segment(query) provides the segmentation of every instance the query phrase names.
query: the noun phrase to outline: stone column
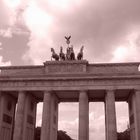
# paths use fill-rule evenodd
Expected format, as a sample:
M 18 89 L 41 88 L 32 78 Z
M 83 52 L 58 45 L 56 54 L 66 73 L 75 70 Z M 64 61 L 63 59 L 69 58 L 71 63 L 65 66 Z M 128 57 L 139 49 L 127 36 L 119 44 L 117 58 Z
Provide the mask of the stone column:
M 22 91 L 20 91 L 18 95 L 17 109 L 15 123 L 14 133 L 13 140 L 23 140 L 23 131 L 24 117 L 25 107 L 26 93 Z
M 13 140 L 34 140 L 34 134 L 36 118 L 36 107 L 37 101 L 35 97 L 30 93 L 28 93 L 28 94 L 23 91 L 20 91 L 18 95 L 17 111 L 16 112 L 15 126 Z
M 1 129 L 2 123 L 1 125 L 2 117 L 2 109 L 0 109 L 0 131 L 1 133 Z M 2 107 L 2 102 L 1 104 L 2 100 L 2 92 L 0 92 L 0 107 Z
M 57 136 L 58 122 L 58 100 L 55 94 L 53 93 L 51 93 L 47 91 L 45 91 L 44 94 L 43 108 L 42 121 L 41 137 L 41 140 L 57 140 Z
M 133 100 L 134 104 L 134 120 L 135 134 L 135 140 L 140 140 L 140 90 L 135 90 L 135 94 L 132 96 L 134 96 Z
M 58 124 L 58 99 L 56 95 L 54 94 L 52 94 L 51 107 L 51 118 L 50 133 L 50 140 L 57 140 L 57 136 Z
M 89 105 L 88 96 L 86 91 L 81 91 L 79 95 L 79 140 L 89 140 Z
M 105 117 L 106 133 L 106 140 L 117 140 L 117 133 L 116 118 L 115 103 L 115 95 L 113 90 L 107 90 L 106 93 L 107 91 L 105 99 Z
M 43 108 L 42 121 L 41 136 L 41 140 L 50 140 L 50 127 L 51 113 L 51 93 L 47 91 L 44 92 Z
M 24 123 L 23 136 L 23 140 L 34 140 L 35 127 L 36 121 L 36 113 L 37 99 L 31 94 L 33 93 L 28 93 L 26 99 L 25 105 L 24 116 Z
M 12 139 L 13 131 L 14 120 L 15 118 L 14 119 L 15 109 L 16 103 L 16 99 L 8 93 L 0 93 L 1 94 L 0 97 L 0 139 L 3 140 L 10 140 Z
M 130 92 L 132 93 L 130 94 L 128 99 L 129 109 L 129 116 L 130 130 L 129 128 L 130 132 L 130 140 L 136 140 L 135 131 L 136 133 L 135 128 L 134 117 L 135 115 L 134 114 L 135 110 L 134 112 L 135 108 L 134 110 L 135 106 L 135 91 L 134 93 Z

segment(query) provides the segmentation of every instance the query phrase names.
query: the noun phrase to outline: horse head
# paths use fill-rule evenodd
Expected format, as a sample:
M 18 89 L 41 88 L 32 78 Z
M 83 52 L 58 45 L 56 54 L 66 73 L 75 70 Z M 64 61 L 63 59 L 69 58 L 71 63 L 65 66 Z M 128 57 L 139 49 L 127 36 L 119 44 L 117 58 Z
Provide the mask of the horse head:
M 54 53 L 54 49 L 52 48 L 51 47 L 51 52 Z
M 64 47 L 60 46 L 60 52 L 63 52 L 63 48 Z
M 84 46 L 82 46 L 80 50 L 80 52 L 83 52 Z

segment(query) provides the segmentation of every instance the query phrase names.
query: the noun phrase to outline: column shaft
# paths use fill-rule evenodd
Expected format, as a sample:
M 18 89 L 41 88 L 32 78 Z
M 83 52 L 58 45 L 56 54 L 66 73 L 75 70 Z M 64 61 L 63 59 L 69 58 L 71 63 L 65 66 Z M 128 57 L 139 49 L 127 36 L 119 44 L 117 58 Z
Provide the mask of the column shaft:
M 45 93 L 44 91 L 44 95 L 43 108 L 42 121 L 41 136 L 41 140 L 50 140 L 50 127 L 51 113 L 51 93 L 50 93 L 46 91 Z
M 2 121 L 2 108 L 1 110 L 2 102 L 1 104 L 2 97 L 2 93 L 0 91 L 0 133 L 1 131 L 2 122 L 1 124 Z
M 105 115 L 106 121 L 104 122 L 106 122 L 105 126 L 106 124 L 106 140 L 117 140 L 117 131 L 116 122 L 116 118 L 115 103 L 115 95 L 113 90 L 109 90 L 111 91 L 107 91 L 105 99 Z
M 80 92 L 79 99 L 79 140 L 89 140 L 89 107 L 88 96 L 86 92 L 85 91 L 81 91 L 83 92 Z
M 26 94 L 22 91 L 20 92 L 19 92 L 17 105 L 17 109 L 15 123 L 14 133 L 13 140 L 23 140 L 23 130 L 24 118 L 25 104 Z
M 134 101 L 134 118 L 135 132 L 135 138 L 136 140 L 140 140 L 140 90 L 136 90 L 135 92 Z

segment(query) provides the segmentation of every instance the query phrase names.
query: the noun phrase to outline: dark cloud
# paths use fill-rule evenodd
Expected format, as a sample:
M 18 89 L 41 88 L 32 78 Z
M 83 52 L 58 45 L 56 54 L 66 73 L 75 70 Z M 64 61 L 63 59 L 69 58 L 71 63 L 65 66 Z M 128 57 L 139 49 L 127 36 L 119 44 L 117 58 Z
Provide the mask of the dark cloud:
M 23 55 L 28 48 L 27 44 L 29 40 L 29 35 L 25 34 L 13 34 L 12 37 L 9 38 L 0 36 L 0 42 L 2 43 L 1 48 L 2 46 L 2 50 L 0 51 L 0 55 L 2 55 L 4 59 L 4 61 L 9 61 L 9 59 L 12 63 L 12 65 L 23 65 L 25 64 L 22 58 Z M 30 62 L 27 63 L 30 64 Z

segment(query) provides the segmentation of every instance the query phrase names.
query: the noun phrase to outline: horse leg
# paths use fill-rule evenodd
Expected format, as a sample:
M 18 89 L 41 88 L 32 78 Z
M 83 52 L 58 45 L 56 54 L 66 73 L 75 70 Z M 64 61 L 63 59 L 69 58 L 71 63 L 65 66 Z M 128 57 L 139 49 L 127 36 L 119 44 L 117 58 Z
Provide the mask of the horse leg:
M 59 61 L 59 57 L 60 56 L 56 55 L 56 60 Z

